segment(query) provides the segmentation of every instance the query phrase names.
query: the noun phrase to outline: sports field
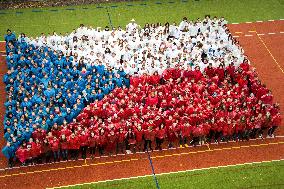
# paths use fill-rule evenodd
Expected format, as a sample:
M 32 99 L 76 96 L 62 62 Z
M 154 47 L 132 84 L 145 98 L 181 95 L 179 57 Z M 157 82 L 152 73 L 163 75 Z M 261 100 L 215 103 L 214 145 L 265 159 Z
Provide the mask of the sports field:
M 258 163 L 252 164 L 212 168 L 208 170 L 195 170 L 180 172 L 181 173 L 163 174 L 157 175 L 160 187 L 164 189 L 179 188 L 179 189 L 184 188 L 185 189 L 194 188 L 196 189 L 207 188 L 209 185 L 211 189 L 216 188 L 216 189 L 227 188 L 262 188 L 271 189 L 284 188 L 284 183 L 280 181 L 283 180 L 284 174 L 284 161 L 275 161 L 277 162 Z M 84 184 L 75 186 L 65 187 L 70 189 L 89 188 L 106 189 L 115 188 L 120 189 L 129 188 L 146 189 L 151 188 L 155 188 L 155 182 L 153 182 L 153 179 L 150 174 L 149 176 L 137 178 L 116 180 L 114 181 L 110 181 L 95 183 Z
M 62 34 L 69 32 L 78 27 L 81 23 L 95 27 L 113 26 L 125 26 L 132 18 L 136 19 L 137 23 L 143 26 L 146 22 L 153 23 L 159 22 L 163 23 L 168 22 L 175 22 L 179 23 L 185 15 L 190 19 L 202 18 L 208 14 L 219 17 L 224 16 L 230 23 L 241 22 L 275 19 L 276 20 L 284 18 L 284 1 L 280 0 L 266 0 L 219 0 L 215 1 L 209 0 L 154 0 L 156 1 L 147 0 L 143 1 L 126 2 L 116 3 L 109 3 L 90 5 L 67 7 L 58 7 L 35 9 L 0 10 L 0 37 L 1 41 L 8 27 L 17 33 L 24 33 L 30 36 L 39 36 L 42 32 L 49 33 L 55 31 Z
M 0 41 L 4 41 L 4 36 L 8 28 L 17 33 L 24 33 L 30 36 L 38 36 L 41 32 L 50 33 L 54 31 L 58 33 L 69 33 L 81 23 L 94 27 L 117 26 L 125 26 L 133 17 L 142 27 L 145 23 L 162 22 L 175 22 L 179 23 L 184 15 L 190 19 L 202 18 L 208 14 L 212 16 L 223 16 L 231 23 L 241 23 L 228 26 L 231 32 L 240 43 L 254 67 L 256 67 L 261 79 L 272 91 L 276 100 L 280 103 L 281 109 L 284 110 L 284 88 L 283 77 L 284 59 L 283 54 L 284 20 L 284 0 L 182 0 L 145 0 L 140 1 L 65 7 L 55 7 L 34 9 L 0 10 Z M 277 189 L 284 188 L 284 164 L 283 157 L 284 152 L 283 127 L 278 132 L 279 138 L 233 143 L 205 145 L 194 148 L 184 148 L 171 151 L 155 152 L 151 154 L 156 172 L 158 181 L 161 188 L 259 188 Z M 0 169 L 0 181 L 5 188 L 46 188 L 70 186 L 64 188 L 146 188 L 156 188 L 148 160 L 145 154 L 135 154 L 122 156 L 98 158 L 93 160 L 70 162 L 63 162 L 38 166 L 26 167 L 11 169 Z M 4 63 L 4 57 L 0 57 L 1 77 L 7 69 Z M 241 165 L 234 165 L 248 162 L 254 162 L 269 161 L 274 159 L 280 161 Z M 6 160 L 1 153 L 0 168 L 6 168 Z M 0 109 L 4 109 L 4 96 L 0 101 Z M 0 43 L 0 51 L 4 51 L 4 43 Z M 167 174 L 175 171 L 182 171 L 178 173 Z M 3 83 L 0 88 L 5 91 Z M 3 133 L 3 126 L 1 126 L 0 132 Z M 4 140 L 2 136 L 0 143 Z M 1 113 L 0 118 L 4 117 Z M 215 167 L 210 169 L 206 167 Z

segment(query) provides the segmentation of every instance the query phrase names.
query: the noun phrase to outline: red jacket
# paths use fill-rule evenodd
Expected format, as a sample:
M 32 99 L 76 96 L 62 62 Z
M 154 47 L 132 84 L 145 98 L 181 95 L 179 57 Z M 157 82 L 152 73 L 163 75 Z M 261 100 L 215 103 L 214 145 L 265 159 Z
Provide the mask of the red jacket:
M 164 139 L 166 136 L 166 132 L 165 128 L 160 129 L 158 128 L 157 127 L 156 133 L 156 137 L 160 139 Z
M 51 149 L 54 153 L 54 151 L 58 151 L 59 149 L 59 140 L 57 139 L 54 139 L 50 140 L 50 142 Z
M 65 150 L 68 149 L 68 145 L 69 145 L 68 141 L 66 138 L 65 140 L 61 139 L 60 141 L 61 149 Z
M 155 134 L 156 134 L 154 130 L 151 131 L 147 129 L 147 130 L 144 131 L 144 136 L 145 140 L 149 140 L 154 141 L 155 139 Z
M 69 145 L 69 149 L 79 149 L 80 147 L 80 142 L 77 136 L 76 135 L 73 139 L 70 135 L 68 138 Z
M 86 134 L 82 135 L 79 136 L 80 144 L 82 146 L 87 146 L 88 144 L 88 135 Z

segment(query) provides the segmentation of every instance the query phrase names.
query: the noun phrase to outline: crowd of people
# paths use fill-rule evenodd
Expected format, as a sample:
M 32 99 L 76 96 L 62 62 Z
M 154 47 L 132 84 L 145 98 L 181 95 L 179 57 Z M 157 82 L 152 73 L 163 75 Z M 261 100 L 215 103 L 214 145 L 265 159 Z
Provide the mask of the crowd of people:
M 109 0 L 67 0 L 69 1 L 63 0 L 11 0 L 7 1 L 5 0 L 1 0 L 0 3 L 1 10 L 2 9 L 15 9 L 34 8 L 54 7 L 65 6 L 71 6 L 82 5 L 95 4 L 109 2 Z M 111 2 L 120 2 L 125 1 L 127 0 L 111 0 Z
M 232 37 L 226 26 L 225 19 L 206 16 L 204 20 L 189 21 L 185 17 L 179 25 L 146 24 L 142 29 L 133 19 L 124 31 L 120 28 L 93 29 L 82 25 L 68 35 L 43 35 L 34 39 L 21 34 L 18 39 L 9 29 L 5 37 L 6 43 L 8 72 L 4 77 L 7 92 L 6 111 L 4 122 L 5 139 L 7 144 L 2 151 L 9 161 L 11 167 L 16 159 L 24 164 L 46 162 L 63 160 L 78 159 L 80 153 L 83 159 L 89 154 L 93 157 L 97 155 L 153 150 L 153 142 L 156 149 L 161 149 L 164 142 L 170 148 L 178 143 L 182 146 L 193 145 L 204 142 L 215 142 L 233 140 L 245 140 L 262 136 L 265 130 L 271 138 L 281 121 L 278 104 L 273 104 L 273 95 L 259 80 L 255 71 L 251 69 L 242 49 Z

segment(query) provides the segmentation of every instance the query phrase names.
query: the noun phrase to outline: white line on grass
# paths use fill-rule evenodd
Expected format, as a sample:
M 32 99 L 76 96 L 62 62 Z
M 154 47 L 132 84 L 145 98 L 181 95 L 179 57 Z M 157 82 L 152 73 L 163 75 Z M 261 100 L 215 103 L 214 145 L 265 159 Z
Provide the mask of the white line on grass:
M 230 167 L 235 167 L 240 166 L 257 164 L 266 163 L 283 161 L 284 159 L 276 159 L 278 160 L 273 160 L 254 162 L 250 162 L 239 164 L 231 164 L 223 166 L 217 166 L 205 168 L 193 169 L 181 171 L 172 172 L 168 172 L 156 174 L 154 174 L 158 176 L 165 175 L 181 173 L 192 172 L 206 170 L 212 169 L 216 169 Z M 46 188 L 49 189 L 56 189 L 70 187 L 80 186 L 94 184 L 110 182 L 117 181 L 134 179 L 143 178 L 152 176 L 152 174 L 148 174 L 150 175 L 145 175 L 132 177 L 115 179 L 109 180 L 105 180 L 93 182 L 85 183 L 70 185 L 56 187 L 50 188 Z

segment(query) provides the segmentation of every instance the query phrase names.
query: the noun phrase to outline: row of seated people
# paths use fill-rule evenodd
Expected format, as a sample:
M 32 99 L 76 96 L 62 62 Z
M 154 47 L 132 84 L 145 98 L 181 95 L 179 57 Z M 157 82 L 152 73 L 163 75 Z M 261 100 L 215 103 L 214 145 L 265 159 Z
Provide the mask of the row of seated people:
M 178 142 L 183 146 L 193 145 L 201 141 L 212 142 L 235 140 L 247 140 L 251 138 L 262 137 L 265 132 L 268 137 L 273 137 L 275 129 L 281 125 L 281 118 L 278 104 L 273 104 L 273 98 L 271 92 L 259 80 L 255 70 L 251 70 L 246 60 L 239 67 L 231 66 L 223 69 L 223 73 L 220 78 L 216 69 L 209 65 L 203 73 L 194 70 L 166 69 L 162 76 L 151 77 L 147 76 L 134 76 L 130 78 L 130 87 L 117 88 L 111 93 L 105 96 L 102 100 L 91 103 L 70 123 L 63 121 L 62 125 L 55 124 L 48 130 L 41 129 L 41 125 L 33 124 L 31 131 L 29 127 L 21 134 L 7 128 L 9 135 L 7 146 L 2 150 L 8 159 L 11 166 L 17 158 L 23 163 L 36 162 L 44 157 L 48 162 L 53 154 L 54 161 L 73 159 L 77 159 L 81 150 L 82 158 L 86 158 L 89 147 L 92 158 L 97 150 L 100 155 L 106 154 L 125 153 L 125 150 L 135 151 L 152 150 L 153 142 L 158 150 L 165 142 L 170 148 Z

